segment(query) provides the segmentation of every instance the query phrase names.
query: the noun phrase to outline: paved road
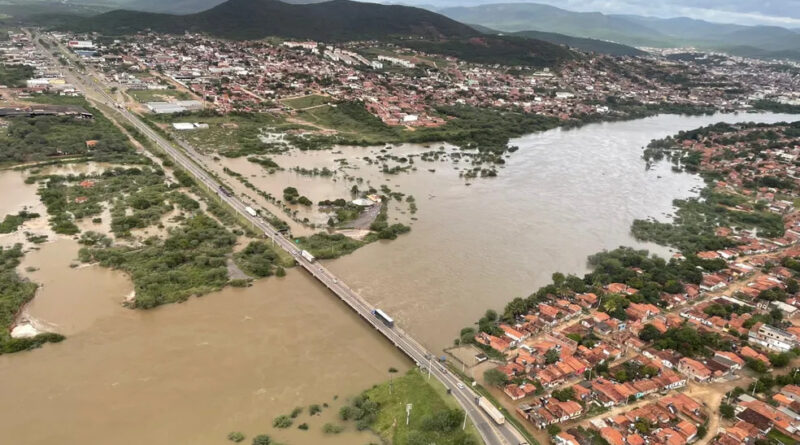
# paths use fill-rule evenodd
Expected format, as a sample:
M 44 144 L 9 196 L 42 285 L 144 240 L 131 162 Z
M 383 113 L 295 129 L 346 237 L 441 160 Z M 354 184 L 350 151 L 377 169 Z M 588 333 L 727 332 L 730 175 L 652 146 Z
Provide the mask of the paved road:
M 262 231 L 273 243 L 292 255 L 298 264 L 343 301 L 419 366 L 425 368 L 429 375 L 436 378 L 452 391 L 452 395 L 466 411 L 487 445 L 518 445 L 526 442 L 522 435 L 509 423 L 498 425 L 474 402 L 479 395 L 446 370 L 443 365 L 437 363 L 434 355 L 400 328 L 396 326 L 390 327 L 373 315 L 374 308 L 359 295 L 319 263 L 309 261 L 302 256 L 299 249 L 263 219 L 247 212 L 245 203 L 235 196 L 229 196 L 220 192 L 220 183 L 198 165 L 198 160 L 191 158 L 198 155 L 189 146 L 187 151 L 177 149 L 167 140 L 148 126 L 137 116 L 131 113 L 104 91 L 99 80 L 91 74 L 76 73 L 70 70 L 65 73 L 67 80 L 93 98 L 110 107 L 164 151 L 178 164 L 211 190 L 217 192 L 221 199 Z M 51 53 L 41 48 L 46 55 Z

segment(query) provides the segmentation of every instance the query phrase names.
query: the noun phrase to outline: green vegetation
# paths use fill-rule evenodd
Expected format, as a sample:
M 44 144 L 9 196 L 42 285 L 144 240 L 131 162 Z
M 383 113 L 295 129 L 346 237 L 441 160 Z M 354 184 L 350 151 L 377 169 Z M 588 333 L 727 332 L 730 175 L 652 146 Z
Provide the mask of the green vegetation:
M 677 208 L 673 222 L 667 223 L 650 220 L 634 220 L 631 231 L 637 239 L 676 247 L 685 253 L 694 253 L 699 251 L 723 249 L 735 245 L 732 240 L 714 235 L 714 230 L 718 227 L 758 228 L 759 235 L 767 237 L 778 237 L 784 232 L 782 217 L 778 214 L 765 211 L 743 211 L 732 208 L 747 203 L 744 198 L 730 194 L 715 192 L 708 186 L 701 193 L 699 197 L 682 200 L 675 200 L 674 204 Z
M 576 54 L 558 45 L 543 41 L 513 36 L 493 36 L 485 35 L 477 38 L 430 40 L 402 40 L 402 46 L 431 53 L 454 57 L 465 61 L 484 64 L 500 64 L 510 66 L 545 67 L 552 67 L 575 58 Z
M 325 423 L 323 426 L 323 432 L 326 434 L 337 434 L 341 433 L 344 429 L 344 427 L 340 425 L 336 425 L 331 423 Z
M 364 245 L 364 242 L 353 239 L 341 234 L 330 234 L 323 232 L 306 237 L 295 238 L 295 242 L 301 249 L 309 251 L 312 255 L 318 259 L 333 259 L 351 253 Z
M 265 158 L 247 157 L 248 161 L 258 164 L 265 168 L 265 169 L 271 173 L 282 168 L 270 158 Z
M 387 205 L 384 204 L 375 220 L 370 226 L 371 233 L 365 238 L 366 243 L 381 239 L 390 240 L 396 239 L 398 235 L 410 232 L 410 227 L 397 223 L 390 225 L 388 223 Z
M 646 53 L 633 47 L 603 40 L 592 39 L 576 37 L 551 32 L 531 31 L 521 31 L 514 33 L 514 35 L 527 38 L 537 39 L 559 45 L 564 45 L 584 51 L 617 56 L 638 56 L 645 55 Z
M 281 264 L 290 268 L 293 264 L 282 263 L 282 258 L 271 245 L 264 241 L 259 240 L 250 242 L 247 247 L 241 251 L 234 254 L 234 258 L 238 266 L 247 274 L 258 278 L 271 276 Z
M 228 440 L 237 443 L 241 442 L 245 439 L 245 435 L 243 433 L 236 431 L 237 432 L 232 432 L 227 435 Z
M 113 168 L 96 175 L 60 176 L 54 175 L 36 179 L 47 179 L 45 187 L 39 189 L 39 195 L 48 210 L 52 227 L 57 233 L 72 234 L 79 232 L 73 221 L 99 215 L 104 209 L 103 203 L 109 203 L 111 210 L 111 229 L 119 237 L 129 236 L 131 230 L 144 228 L 158 223 L 164 214 L 176 207 L 192 213 L 200 208 L 199 203 L 186 195 L 176 190 L 177 184 L 169 185 L 165 182 L 163 171 L 152 168 Z
M 136 297 L 133 305 L 138 308 L 150 308 L 163 304 L 183 301 L 193 295 L 202 295 L 221 288 L 228 282 L 226 263 L 226 256 L 230 253 L 236 237 L 209 217 L 199 214 L 186 220 L 182 226 L 171 230 L 165 240 L 150 238 L 141 248 L 133 248 L 125 246 L 102 248 L 82 248 L 80 255 L 84 261 L 99 261 L 101 265 L 123 270 L 129 273 L 135 285 Z
M 117 35 L 150 29 L 155 32 L 181 34 L 187 29 L 231 40 L 258 40 L 272 36 L 315 40 L 327 42 L 384 39 L 390 36 L 463 37 L 478 35 L 476 31 L 469 27 L 432 12 L 418 8 L 402 7 L 388 7 L 384 5 L 357 2 L 343 3 L 294 4 L 267 2 L 252 3 L 235 1 L 225 3 L 203 12 L 181 16 L 130 11 L 116 11 L 83 19 L 75 18 L 65 27 L 72 31 L 99 32 L 108 35 Z
M 97 110 L 90 107 L 83 99 L 75 102 L 94 115 L 93 119 L 84 119 L 68 116 L 13 117 L 8 119 L 9 125 L 5 132 L 0 133 L 0 163 L 18 163 L 68 157 L 82 157 L 90 160 L 110 162 L 127 162 L 140 160 L 127 138 L 106 118 Z M 51 99 L 55 96 L 42 96 L 49 102 L 57 102 Z M 92 143 L 86 141 L 97 141 Z
M 30 213 L 26 211 L 21 211 L 16 215 L 6 215 L 6 216 L 0 225 L 0 234 L 4 234 L 13 232 L 26 221 L 32 219 L 38 218 L 40 216 L 36 213 Z
M 280 100 L 285 105 L 295 109 L 302 109 L 326 104 L 330 102 L 331 98 L 328 96 L 324 96 L 312 94 L 306 96 L 288 99 Z
M 494 368 L 485 371 L 483 376 L 486 384 L 491 386 L 502 387 L 506 385 L 509 381 L 508 376 L 504 373 L 498 369 Z
M 301 196 L 298 191 L 295 187 L 286 187 L 283 191 L 283 198 L 287 203 L 292 204 L 298 204 L 306 206 L 310 206 L 313 204 L 311 200 L 304 196 Z
M 17 274 L 16 269 L 23 256 L 22 245 L 18 244 L 11 248 L 4 248 L 0 245 L 0 354 L 16 352 L 35 348 L 47 342 L 60 342 L 65 338 L 59 334 L 49 333 L 41 334 L 31 338 L 21 338 L 15 339 L 10 337 L 10 330 L 20 309 L 25 304 L 32 299 L 38 286 L 34 283 L 23 279 Z
M 263 434 L 259 434 L 261 435 L 258 435 L 253 438 L 252 445 L 270 445 L 273 443 L 271 438 L 270 437 L 270 436 Z
M 283 415 L 276 417 L 273 421 L 273 427 L 281 429 L 284 429 L 289 427 L 292 425 L 293 421 L 291 417 L 284 415 Z
M 779 443 L 785 445 L 797 445 L 799 442 L 791 437 L 790 437 L 774 428 L 766 436 L 774 442 Z
M 800 106 L 791 104 L 786 104 L 774 101 L 761 99 L 763 100 L 758 100 L 752 103 L 753 108 L 757 110 L 768 111 L 777 113 L 781 113 L 796 114 L 800 113 Z
M 172 98 L 179 100 L 187 100 L 191 99 L 191 95 L 185 92 L 174 89 L 166 89 L 164 90 L 128 90 L 127 93 L 136 100 L 141 103 L 154 102 L 159 102 L 168 101 Z
M 414 143 L 447 142 L 465 149 L 477 149 L 480 154 L 479 160 L 499 164 L 505 163 L 501 155 L 512 148 L 508 147 L 509 139 L 533 132 L 554 128 L 562 122 L 558 119 L 524 112 L 520 110 L 501 110 L 471 107 L 462 105 L 437 107 L 436 112 L 449 120 L 444 126 L 432 128 L 422 128 L 412 131 L 386 125 L 378 118 L 369 113 L 361 103 L 345 102 L 328 107 L 322 107 L 298 113 L 298 116 L 317 125 L 335 129 L 339 132 L 332 142 L 351 145 L 372 145 L 384 143 L 398 143 L 407 142 Z
M 20 88 L 26 86 L 26 81 L 34 77 L 34 70 L 32 66 L 14 65 L 0 65 L 0 84 L 12 88 Z
M 703 331 L 699 331 L 687 324 L 678 328 L 671 328 L 654 341 L 653 346 L 657 349 L 672 349 L 684 356 L 691 357 L 706 356 L 713 353 L 713 350 L 731 351 L 733 345 L 731 340 L 723 339 L 717 332 Z
M 462 431 L 461 427 L 464 419 L 464 412 L 454 407 L 454 403 L 428 383 L 417 370 L 411 370 L 405 375 L 374 387 L 353 400 L 350 405 L 340 410 L 340 417 L 346 421 L 355 421 L 357 429 L 371 429 L 381 436 L 384 440 L 399 445 L 448 444 L 470 445 L 480 443 L 471 430 Z M 407 402 L 413 405 L 408 426 L 396 419 L 405 419 Z
M 149 114 L 145 116 L 148 121 L 164 125 L 179 122 L 199 122 L 209 124 L 209 129 L 197 129 L 181 133 L 181 137 L 202 151 L 209 153 L 219 152 L 222 156 L 235 157 L 266 153 L 269 147 L 276 145 L 264 143 L 259 137 L 265 129 L 270 128 L 277 132 L 292 129 L 298 127 L 293 125 L 285 125 L 281 119 L 268 113 L 247 113 L 235 112 L 224 115 L 210 110 L 159 115 Z

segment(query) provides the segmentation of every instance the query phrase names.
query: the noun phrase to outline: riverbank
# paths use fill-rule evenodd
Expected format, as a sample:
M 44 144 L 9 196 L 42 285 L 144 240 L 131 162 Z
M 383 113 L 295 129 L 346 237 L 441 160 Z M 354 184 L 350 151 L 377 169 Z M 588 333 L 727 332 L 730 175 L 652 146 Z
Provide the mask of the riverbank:
M 637 220 L 631 225 L 634 236 L 679 249 L 669 260 L 651 254 L 647 251 L 621 247 L 589 256 L 589 272 L 582 277 L 554 272 L 550 283 L 526 297 L 515 298 L 499 313 L 489 309 L 475 326 L 463 327 L 455 345 L 473 345 L 500 362 L 484 371 L 484 379 L 520 408 L 516 414 L 533 431 L 534 425 L 554 436 L 561 431 L 549 418 L 570 409 L 572 419 L 599 407 L 629 403 L 648 394 L 637 389 L 627 396 L 609 396 L 603 386 L 608 384 L 622 395 L 622 384 L 646 382 L 656 377 L 680 381 L 673 371 L 638 355 L 680 358 L 680 363 L 691 361 L 708 374 L 704 377 L 681 365 L 676 368 L 688 378 L 718 381 L 726 375 L 709 371 L 711 357 L 725 352 L 760 373 L 767 372 L 767 364 L 741 356 L 743 347 L 753 348 L 777 368 L 787 366 L 796 351 L 774 354 L 775 348 L 753 339 L 751 328 L 757 323 L 789 330 L 798 328 L 778 309 L 768 310 L 769 303 L 791 307 L 798 291 L 796 261 L 800 236 L 795 230 L 800 214 L 795 207 L 800 189 L 793 173 L 799 122 L 774 124 L 744 123 L 734 125 L 719 123 L 651 141 L 643 157 L 646 162 L 672 160 L 673 171 L 689 170 L 701 174 L 707 182 L 699 197 L 676 201 L 676 217 L 670 221 Z M 707 417 L 696 426 L 705 432 Z M 582 395 L 572 389 L 583 381 Z M 740 378 L 733 369 L 726 378 Z M 661 384 L 662 391 L 676 388 Z M 757 276 L 757 268 L 769 277 Z M 593 354 L 603 352 L 598 361 Z

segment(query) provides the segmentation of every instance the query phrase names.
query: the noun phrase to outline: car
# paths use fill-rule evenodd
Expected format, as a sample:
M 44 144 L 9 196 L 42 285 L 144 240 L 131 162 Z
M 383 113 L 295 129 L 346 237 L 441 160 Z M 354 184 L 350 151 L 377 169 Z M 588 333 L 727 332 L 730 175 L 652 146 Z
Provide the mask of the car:
M 460 382 L 457 385 L 458 388 L 460 389 L 464 389 L 464 384 Z

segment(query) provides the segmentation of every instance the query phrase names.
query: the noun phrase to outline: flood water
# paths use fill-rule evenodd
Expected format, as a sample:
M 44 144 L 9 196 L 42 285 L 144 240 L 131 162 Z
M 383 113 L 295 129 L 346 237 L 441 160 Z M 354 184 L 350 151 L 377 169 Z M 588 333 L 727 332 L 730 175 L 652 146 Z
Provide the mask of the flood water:
M 694 117 L 666 115 L 629 122 L 595 124 L 572 130 L 557 129 L 512 140 L 519 148 L 496 178 L 472 181 L 471 187 L 464 187 L 464 180 L 448 174 L 414 175 L 398 175 L 394 181 L 400 190 L 416 195 L 419 211 L 411 232 L 395 242 L 373 244 L 330 264 L 330 268 L 369 301 L 385 310 L 427 346 L 438 349 L 451 345 L 461 328 L 477 320 L 487 308 L 501 309 L 513 297 L 526 296 L 549 282 L 553 271 L 582 274 L 587 271 L 587 255 L 624 245 L 647 248 L 665 255 L 669 251 L 657 245 L 637 243 L 630 234 L 630 224 L 637 218 L 660 217 L 673 211 L 672 200 L 691 196 L 703 183 L 699 176 L 672 172 L 669 162 L 661 162 L 646 171 L 641 149 L 653 139 L 724 120 L 776 122 L 797 120 L 790 115 L 762 114 L 743 114 Z M 440 177 L 432 189 L 419 190 L 431 184 L 418 178 Z
M 45 285 L 26 311 L 68 333 L 68 340 L 28 352 L 0 356 L 0 443 L 133 444 L 221 444 L 229 431 L 241 430 L 250 437 L 264 431 L 280 442 L 292 444 L 359 444 L 377 440 L 352 428 L 339 435 L 323 436 L 322 424 L 333 419 L 344 398 L 387 379 L 389 366 L 404 370 L 410 364 L 352 312 L 298 269 L 284 277 L 261 280 L 246 289 L 231 289 L 150 311 L 128 311 L 119 304 L 133 287 L 123 274 L 94 267 L 70 269 L 79 245 L 63 238 L 26 255 L 24 266 L 39 269 L 22 273 Z M 512 141 L 520 147 L 496 178 L 465 181 L 451 165 L 416 162 L 417 172 L 387 176 L 365 166 L 350 172 L 377 187 L 384 184 L 415 197 L 419 211 L 413 216 L 392 211 L 392 217 L 412 222 L 412 232 L 388 243 L 375 243 L 326 265 L 366 298 L 392 315 L 407 331 L 436 351 L 450 344 L 460 328 L 476 320 L 487 307 L 500 308 L 511 298 L 526 295 L 547 282 L 554 271 L 584 273 L 587 255 L 603 249 L 636 244 L 628 234 L 632 219 L 670 214 L 672 199 L 690 196 L 702 183 L 696 176 L 673 173 L 665 162 L 645 171 L 640 149 L 652 139 L 722 120 L 792 121 L 792 116 L 766 114 L 705 117 L 662 116 L 638 121 L 592 125 L 571 131 L 553 130 Z M 282 167 L 334 166 L 333 158 L 362 156 L 365 149 L 346 148 L 339 153 L 321 152 L 294 154 L 274 158 Z M 325 185 L 320 178 L 300 179 L 296 187 L 314 201 L 345 196 L 352 184 L 343 180 Z M 332 405 L 320 418 L 302 414 L 289 430 L 272 429 L 273 417 L 313 403 Z M 277 196 L 281 192 L 280 176 L 242 170 L 252 183 Z M 15 197 L 0 197 L 0 211 L 21 205 Z M 14 182 L 0 171 L 0 185 L 21 183 L 21 176 Z M 304 421 L 310 425 L 307 433 L 295 427 Z M 404 212 L 405 203 L 392 203 Z
M 149 311 L 132 311 L 106 302 L 120 301 L 130 286 L 124 278 L 109 277 L 105 287 L 99 282 L 109 271 L 94 270 L 92 278 L 80 275 L 90 268 L 74 271 L 83 283 L 62 283 L 62 309 L 76 319 L 55 314 L 55 324 L 67 327 L 68 340 L 33 351 L 0 356 L 0 393 L 5 401 L 0 407 L 0 443 L 46 444 L 54 442 L 73 444 L 106 443 L 125 444 L 222 444 L 230 431 L 244 431 L 249 437 L 264 432 L 283 443 L 327 443 L 339 445 L 376 441 L 367 433 L 357 433 L 352 426 L 340 435 L 323 435 L 322 428 L 325 422 L 336 422 L 337 412 L 346 398 L 389 378 L 388 368 L 408 369 L 408 361 L 377 335 L 359 318 L 300 271 L 293 270 L 283 279 L 263 280 L 246 289 L 228 289 L 199 298 Z M 38 273 L 49 270 L 58 277 L 70 266 L 58 261 L 62 251 L 75 247 L 66 257 L 74 256 L 78 246 L 58 246 L 59 242 L 46 245 L 60 248 L 53 261 L 44 246 L 42 255 L 32 254 L 26 263 L 42 267 Z M 298 405 L 306 408 L 289 430 L 276 430 L 271 427 L 273 417 L 291 412 Z M 46 309 L 53 306 L 58 283 L 46 283 L 43 303 Z M 308 417 L 307 405 L 329 403 L 322 415 Z M 303 421 L 310 426 L 307 432 L 295 428 Z M 39 317 L 47 311 L 34 310 Z M 103 309 L 89 309 L 90 304 Z

